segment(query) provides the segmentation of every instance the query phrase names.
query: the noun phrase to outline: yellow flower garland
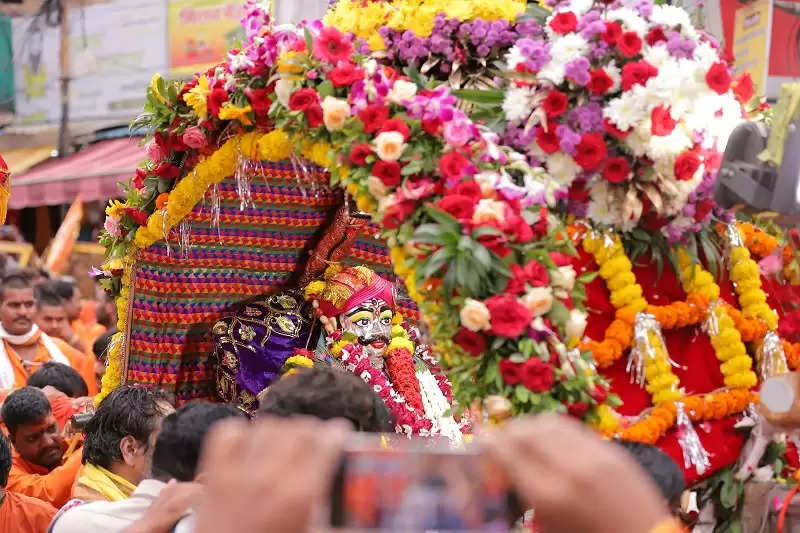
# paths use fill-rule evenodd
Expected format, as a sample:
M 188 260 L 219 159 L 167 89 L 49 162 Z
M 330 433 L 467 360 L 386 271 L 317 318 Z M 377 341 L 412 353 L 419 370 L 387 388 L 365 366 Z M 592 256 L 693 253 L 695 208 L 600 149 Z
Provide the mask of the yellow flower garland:
M 651 395 L 654 406 L 667 402 L 680 400 L 682 394 L 678 388 L 679 379 L 672 371 L 672 366 L 669 361 L 661 336 L 655 331 L 651 330 L 647 333 L 652 353 L 644 356 L 645 372 L 647 383 L 645 388 Z
M 762 288 L 759 268 L 757 263 L 751 258 L 750 251 L 744 246 L 735 246 L 731 249 L 730 260 L 731 264 L 730 273 L 744 316 L 759 318 L 765 322 L 770 330 L 777 329 L 778 317 L 766 302 L 767 297 Z

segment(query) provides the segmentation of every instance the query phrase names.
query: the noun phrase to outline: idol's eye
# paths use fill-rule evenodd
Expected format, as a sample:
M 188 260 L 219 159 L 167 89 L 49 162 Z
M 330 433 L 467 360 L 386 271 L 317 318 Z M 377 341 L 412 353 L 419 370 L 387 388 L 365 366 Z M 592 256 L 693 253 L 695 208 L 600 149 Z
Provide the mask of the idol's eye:
M 369 326 L 370 320 L 366 318 L 363 318 L 358 320 L 354 323 L 358 326 L 363 327 Z
M 381 323 L 384 325 L 390 325 L 392 321 L 393 320 L 389 317 L 382 317 L 381 319 Z

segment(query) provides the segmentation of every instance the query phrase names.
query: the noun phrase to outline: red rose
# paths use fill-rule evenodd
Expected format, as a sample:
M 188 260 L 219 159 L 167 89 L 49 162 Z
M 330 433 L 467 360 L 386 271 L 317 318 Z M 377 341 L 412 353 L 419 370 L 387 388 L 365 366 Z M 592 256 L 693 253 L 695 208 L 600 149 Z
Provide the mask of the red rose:
M 386 208 L 384 217 L 381 223 L 384 228 L 389 229 L 396 229 L 416 210 L 416 202 L 412 201 L 404 201 L 393 204 Z
M 221 88 L 215 88 L 207 95 L 207 109 L 209 113 L 215 117 L 219 118 L 219 112 L 224 103 L 228 101 L 229 96 L 227 91 Z
M 632 58 L 640 53 L 642 46 L 642 40 L 635 31 L 629 31 L 623 33 L 617 41 L 617 46 L 621 54 L 625 57 Z
M 688 150 L 679 155 L 674 164 L 674 172 L 677 179 L 683 181 L 691 180 L 702 163 L 699 154 L 693 150 Z
M 372 104 L 358 112 L 358 116 L 364 125 L 364 131 L 367 133 L 373 133 L 379 130 L 383 126 L 384 122 L 388 119 L 390 111 L 388 107 L 384 105 Z
M 623 139 L 631 133 L 632 127 L 627 130 L 623 131 L 617 128 L 608 118 L 603 118 L 603 125 L 606 132 L 620 139 Z
M 603 404 L 607 399 L 608 395 L 607 390 L 603 387 L 599 385 L 595 385 L 589 392 L 590 397 L 598 404 Z
M 565 34 L 573 31 L 577 28 L 578 22 L 577 16 L 572 11 L 562 11 L 554 16 L 549 23 L 549 25 L 553 31 L 559 34 Z
M 476 182 L 471 180 L 469 181 L 464 181 L 457 184 L 448 194 L 460 195 L 469 197 L 476 203 L 482 199 L 482 193 L 480 185 Z
M 462 327 L 458 331 L 453 338 L 453 341 L 470 354 L 475 357 L 481 356 L 487 345 L 485 337 L 479 333 L 475 332 Z
M 567 108 L 567 96 L 562 92 L 556 89 L 552 89 L 541 104 L 544 109 L 548 118 L 554 118 L 564 113 Z
M 139 226 L 143 226 L 147 224 L 148 217 L 149 215 L 144 211 L 140 209 L 136 208 L 126 208 L 125 211 L 128 216 Z
M 296 111 L 300 110 L 304 111 L 315 105 L 319 105 L 319 95 L 315 90 L 308 88 L 300 89 L 291 94 L 289 101 L 289 109 Z
M 408 141 L 410 134 L 410 130 L 407 124 L 402 119 L 394 118 L 392 119 L 386 120 L 378 131 L 376 135 L 385 132 L 399 132 L 404 136 L 404 141 Z
M 533 260 L 524 267 L 524 272 L 528 283 L 535 287 L 547 286 L 550 282 L 548 271 L 544 265 L 537 261 Z
M 505 294 L 501 294 L 490 297 L 485 303 L 490 312 L 490 319 L 491 333 L 498 336 L 513 338 L 519 337 L 526 331 L 534 317 L 530 310 L 519 302 L 515 297 Z
M 602 95 L 612 88 L 614 84 L 613 79 L 601 67 L 590 71 L 590 80 L 586 87 L 594 94 L 597 95 Z
M 173 179 L 177 178 L 180 174 L 180 169 L 176 166 L 170 162 L 164 161 L 155 168 L 153 172 L 157 175 L 163 178 L 168 179 Z
M 650 30 L 646 36 L 646 40 L 649 45 L 654 46 L 657 42 L 667 41 L 667 38 L 662 28 L 659 26 Z
M 721 62 L 716 62 L 708 71 L 705 78 L 708 85 L 711 89 L 721 95 L 727 92 L 731 84 L 731 77 L 727 65 Z
M 612 183 L 620 183 L 626 180 L 630 174 L 630 167 L 626 157 L 613 157 L 608 160 L 603 171 L 603 177 L 608 181 Z
M 252 109 L 256 115 L 266 115 L 268 112 L 272 104 L 272 100 L 267 96 L 272 92 L 267 89 L 255 89 L 247 88 L 244 92 L 250 103 Z
M 658 73 L 658 69 L 644 60 L 640 60 L 640 61 L 628 63 L 623 67 L 622 74 L 622 89 L 626 91 L 630 90 L 635 84 L 645 85 L 648 79 L 657 75 Z
M 589 403 L 580 401 L 582 402 L 575 402 L 567 404 L 567 410 L 569 415 L 579 419 L 582 419 L 588 411 L 589 407 Z
M 755 94 L 753 83 L 753 81 L 749 73 L 745 72 L 736 78 L 733 83 L 733 91 L 736 98 L 742 105 L 748 104 Z
M 601 134 L 593 133 L 583 134 L 580 142 L 576 147 L 575 161 L 585 170 L 593 170 L 599 167 L 607 155 L 606 145 Z
M 553 261 L 556 266 L 560 267 L 567 266 L 572 264 L 573 257 L 569 255 L 559 252 L 549 252 L 548 257 Z
M 351 62 L 342 62 L 328 73 L 327 77 L 335 87 L 342 87 L 349 86 L 356 82 L 364 78 L 364 71 Z
M 698 203 L 695 207 L 695 211 L 694 218 L 695 222 L 699 223 L 703 221 L 712 210 L 714 206 L 714 202 L 710 199 L 706 199 Z
M 539 209 L 539 217 L 533 226 L 534 231 L 536 236 L 541 237 L 539 238 L 546 236 L 549 230 L 547 218 L 547 214 L 548 212 L 546 207 L 542 206 Z
M 133 181 L 135 188 L 140 189 L 144 186 L 144 181 L 148 174 L 146 170 L 142 168 L 137 168 Z
M 439 165 L 439 169 L 442 176 L 447 180 L 460 179 L 464 174 L 467 167 L 470 163 L 468 159 L 458 151 L 449 151 L 440 158 Z
M 183 100 L 183 96 L 196 86 L 198 82 L 198 78 L 194 78 L 191 80 L 183 83 L 180 90 L 178 94 L 178 100 L 181 101 Z
M 677 123 L 671 116 L 671 109 L 669 106 L 659 105 L 652 110 L 651 115 L 651 133 L 656 136 L 662 136 L 669 135 L 674 129 Z
M 401 166 L 395 161 L 385 161 L 379 160 L 373 165 L 371 174 L 379 178 L 383 184 L 389 187 L 395 187 L 399 185 L 402 179 L 401 174 Z
M 467 196 L 450 194 L 441 198 L 437 204 L 439 208 L 463 223 L 469 221 L 472 217 L 476 204 L 475 200 Z
M 617 22 L 606 22 L 606 29 L 602 36 L 603 40 L 607 43 L 611 45 L 615 45 L 622 35 L 622 29 L 621 25 Z
M 323 121 L 323 111 L 320 104 L 314 104 L 304 110 L 304 114 L 307 121 L 309 127 L 316 128 L 322 125 Z
M 440 136 L 442 133 L 443 124 L 441 120 L 437 118 L 432 120 L 422 120 L 422 127 L 424 131 L 433 136 Z
M 520 378 L 525 387 L 534 392 L 545 392 L 551 389 L 555 382 L 555 376 L 552 367 L 547 363 L 536 357 L 532 357 L 523 364 L 519 370 Z
M 372 148 L 367 144 L 355 144 L 352 148 L 349 157 L 349 161 L 353 164 L 362 166 L 367 164 L 366 157 L 372 154 Z
M 536 142 L 543 151 L 548 154 L 554 153 L 560 150 L 560 142 L 553 125 L 550 125 L 546 131 L 542 126 L 537 127 L 535 133 Z
M 518 370 L 519 365 L 513 362 L 509 359 L 502 359 L 497 366 L 505 384 L 513 386 L 519 384 L 521 381 Z
M 500 232 L 496 234 L 483 235 L 477 239 L 479 243 L 492 252 L 501 257 L 506 257 L 511 253 L 511 249 L 507 246 L 508 240 L 507 236 L 504 233 Z M 483 224 L 495 227 L 497 226 L 494 224 Z
M 507 233 L 514 236 L 514 240 L 518 243 L 526 243 L 531 241 L 534 237 L 534 231 L 522 216 L 514 215 L 507 220 L 506 227 Z
M 568 192 L 568 198 L 569 202 L 579 204 L 588 202 L 589 198 L 589 192 L 586 186 L 586 180 L 578 178 L 572 182 Z

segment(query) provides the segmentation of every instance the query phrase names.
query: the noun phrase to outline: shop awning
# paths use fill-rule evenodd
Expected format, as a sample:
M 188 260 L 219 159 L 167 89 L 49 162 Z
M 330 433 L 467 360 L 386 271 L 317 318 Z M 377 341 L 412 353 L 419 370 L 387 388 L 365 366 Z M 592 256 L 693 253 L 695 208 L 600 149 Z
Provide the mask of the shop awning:
M 25 172 L 32 167 L 54 156 L 55 152 L 55 146 L 39 146 L 41 147 L 9 149 L 4 151 L 0 154 L 6 162 L 12 175 L 18 175 Z
M 118 183 L 127 181 L 134 174 L 137 167 L 146 157 L 144 149 L 139 146 L 140 138 L 122 138 L 98 142 L 75 154 L 59 159 L 47 162 L 25 173 L 12 175 L 9 209 L 17 209 L 45 205 L 54 205 L 71 203 L 79 192 L 84 201 L 102 200 L 119 196 L 121 192 Z

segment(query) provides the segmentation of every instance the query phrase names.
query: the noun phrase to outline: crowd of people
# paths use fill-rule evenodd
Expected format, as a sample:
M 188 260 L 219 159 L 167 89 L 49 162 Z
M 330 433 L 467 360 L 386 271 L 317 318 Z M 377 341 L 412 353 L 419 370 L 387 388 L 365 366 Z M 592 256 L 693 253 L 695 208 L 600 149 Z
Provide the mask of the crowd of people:
M 96 322 L 81 320 L 86 305 L 70 280 L 50 280 L 37 271 L 14 271 L 0 281 L 0 418 L 0 532 L 30 533 L 125 532 L 132 533 L 289 532 L 325 529 L 321 512 L 329 498 L 331 482 L 350 431 L 392 434 L 392 415 L 374 391 L 357 376 L 332 368 L 304 369 L 275 383 L 269 390 L 254 421 L 233 405 L 195 401 L 175 408 L 168 398 L 149 388 L 125 385 L 114 390 L 95 408 L 94 401 L 104 369 L 104 356 L 114 330 L 114 306 L 102 295 L 94 302 Z M 477 444 L 508 473 L 524 506 L 535 508 L 535 526 L 545 532 L 638 533 L 674 531 L 668 509 L 684 489 L 681 472 L 669 457 L 650 446 L 608 444 L 571 420 L 547 417 L 520 421 L 478 435 Z

